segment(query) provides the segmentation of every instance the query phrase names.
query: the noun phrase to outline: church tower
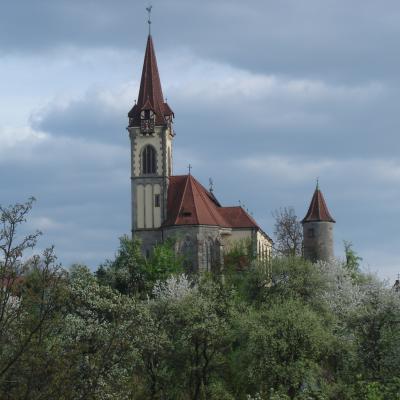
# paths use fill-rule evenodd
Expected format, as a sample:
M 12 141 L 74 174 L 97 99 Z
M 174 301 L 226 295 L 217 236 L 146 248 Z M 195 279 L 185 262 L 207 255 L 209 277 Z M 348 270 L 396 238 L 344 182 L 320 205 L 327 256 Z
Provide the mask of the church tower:
M 144 60 L 138 100 L 128 114 L 129 120 L 128 130 L 131 144 L 131 196 L 132 218 L 132 235 L 138 236 L 142 241 L 144 254 L 148 254 L 155 244 L 162 241 L 162 231 L 160 227 L 167 218 L 167 199 L 169 180 L 172 173 L 172 144 L 174 136 L 173 125 L 174 113 L 164 100 L 152 37 L 149 32 Z
M 335 221 L 330 214 L 323 195 L 319 188 L 318 182 L 305 218 L 302 220 L 303 230 L 303 235 L 304 257 L 309 260 L 315 262 L 319 260 L 328 261 L 334 257 L 333 228 Z

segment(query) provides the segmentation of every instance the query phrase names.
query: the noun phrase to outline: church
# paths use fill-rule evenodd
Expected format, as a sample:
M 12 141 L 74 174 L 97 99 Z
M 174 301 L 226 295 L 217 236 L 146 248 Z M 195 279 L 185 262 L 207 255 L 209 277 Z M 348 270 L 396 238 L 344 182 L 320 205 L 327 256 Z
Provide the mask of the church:
M 173 175 L 173 143 L 175 136 L 173 126 L 174 112 L 164 99 L 152 37 L 149 33 L 147 41 L 139 92 L 137 101 L 128 114 L 129 122 L 128 130 L 131 146 L 131 180 L 132 234 L 141 239 L 144 254 L 149 255 L 155 245 L 169 238 L 175 239 L 176 250 L 185 257 L 194 271 L 212 271 L 223 267 L 224 254 L 237 240 L 249 240 L 254 252 L 260 260 L 265 260 L 270 256 L 272 248 L 272 240 L 249 214 L 240 206 L 225 207 L 220 204 L 212 190 L 207 190 L 190 172 L 186 175 Z
M 249 242 L 254 255 L 262 262 L 271 256 L 273 241 L 252 217 L 240 206 L 222 206 L 211 189 L 207 190 L 190 172 L 186 175 L 173 175 L 174 112 L 164 98 L 152 36 L 149 31 L 145 53 L 138 98 L 128 115 L 129 121 L 128 129 L 131 147 L 131 185 L 132 235 L 141 239 L 143 253 L 148 256 L 155 245 L 169 239 L 174 239 L 176 251 L 184 256 L 191 271 L 217 271 L 223 268 L 225 254 L 237 241 L 244 240 Z M 321 192 L 317 186 L 308 212 L 303 221 L 305 256 L 311 260 L 333 258 L 333 240 L 332 225 L 335 221 L 330 215 Z

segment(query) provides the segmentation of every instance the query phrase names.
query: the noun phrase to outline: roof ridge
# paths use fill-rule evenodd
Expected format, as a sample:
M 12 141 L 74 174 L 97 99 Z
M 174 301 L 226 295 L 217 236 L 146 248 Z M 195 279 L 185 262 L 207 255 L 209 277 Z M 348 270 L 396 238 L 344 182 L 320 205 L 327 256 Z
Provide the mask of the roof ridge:
M 185 196 L 188 183 L 188 179 L 186 179 L 185 184 L 184 190 L 183 190 L 179 207 L 178 208 L 178 212 L 176 216 L 175 215 L 174 224 L 175 225 L 181 212 L 182 207 Z M 183 176 L 185 176 L 184 174 Z
M 200 183 L 196 180 L 196 179 L 191 176 L 193 175 L 189 175 L 190 178 L 189 178 L 192 183 L 194 184 L 196 191 L 204 204 L 209 212 L 212 216 L 214 220 L 216 219 L 207 202 L 203 195 L 203 190 L 201 190 L 203 187 L 200 188 L 196 185 Z M 193 192 L 194 207 L 196 211 L 196 215 L 197 221 L 199 220 L 197 211 L 198 207 L 197 201 L 195 196 Z
M 198 224 L 199 220 L 199 217 L 197 207 L 195 193 L 194 194 L 192 183 L 190 186 L 192 193 L 194 206 L 195 218 Z M 192 178 L 195 182 L 195 179 L 193 179 L 191 174 L 189 174 L 187 180 L 189 181 L 187 182 L 192 182 Z
M 227 222 L 223 216 L 218 212 L 216 204 L 215 206 L 216 210 L 213 210 L 209 203 L 207 202 L 212 202 L 210 203 L 214 204 L 211 199 L 207 196 L 207 198 L 204 197 L 204 194 L 208 192 L 207 191 L 198 181 L 194 179 L 195 185 L 196 183 L 204 190 L 198 190 L 198 191 L 211 215 L 212 215 L 216 223 L 218 224 L 218 218 L 222 220 L 223 223 L 224 221 L 225 226 L 228 226 Z M 216 215 L 214 211 L 216 211 L 218 215 Z

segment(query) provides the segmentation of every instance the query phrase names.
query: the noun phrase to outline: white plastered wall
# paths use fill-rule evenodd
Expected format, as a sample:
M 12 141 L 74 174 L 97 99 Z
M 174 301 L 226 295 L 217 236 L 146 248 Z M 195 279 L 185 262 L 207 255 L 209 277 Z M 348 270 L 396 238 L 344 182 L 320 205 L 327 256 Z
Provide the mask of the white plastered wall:
M 225 251 L 227 252 L 237 243 L 241 241 L 250 240 L 256 241 L 256 243 L 253 243 L 257 255 L 260 260 L 264 260 L 268 259 L 271 255 L 272 249 L 272 244 L 268 237 L 260 230 L 255 231 L 250 228 L 245 228 L 241 229 L 232 229 L 231 235 L 224 235 L 223 238 Z
M 250 229 L 243 229 L 241 230 L 237 229 L 232 229 L 231 234 L 229 235 L 224 235 L 223 238 L 224 245 L 225 251 L 229 251 L 235 244 L 236 243 L 249 239 L 251 239 L 252 230 Z
M 170 170 L 172 174 L 172 144 L 173 136 L 171 128 L 156 127 L 154 133 L 150 135 L 142 135 L 139 128 L 135 128 L 131 131 L 132 173 L 132 178 L 144 178 L 144 180 L 136 181 L 136 193 L 132 191 L 132 210 L 136 210 L 134 225 L 134 229 L 150 229 L 159 228 L 162 223 L 162 208 L 164 204 L 164 194 L 160 182 L 160 178 L 164 177 Z M 156 175 L 142 175 L 142 155 L 143 149 L 148 145 L 153 146 L 156 151 L 157 156 L 156 171 Z M 159 194 L 159 206 L 156 208 L 155 196 Z
M 257 231 L 256 239 L 257 241 L 257 254 L 259 259 L 262 260 L 266 260 L 270 258 L 272 251 L 272 244 L 270 240 L 263 232 L 259 231 Z

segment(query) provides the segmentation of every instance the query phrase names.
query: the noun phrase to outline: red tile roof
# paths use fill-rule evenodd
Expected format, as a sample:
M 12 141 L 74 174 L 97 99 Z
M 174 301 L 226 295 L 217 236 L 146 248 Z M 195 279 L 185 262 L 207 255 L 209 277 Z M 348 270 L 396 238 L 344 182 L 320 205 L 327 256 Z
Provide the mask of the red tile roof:
M 221 207 L 220 212 L 224 217 L 225 219 L 229 221 L 229 226 L 233 228 L 246 228 L 250 227 L 259 228 L 259 227 L 255 220 L 240 206 L 233 207 Z
M 331 222 L 335 223 L 335 221 L 330 214 L 323 195 L 318 186 L 317 187 L 312 198 L 308 211 L 306 215 L 302 221 L 302 223 L 309 222 L 319 221 L 324 222 Z
M 173 112 L 169 106 L 164 100 L 161 84 L 153 42 L 151 35 L 148 36 L 148 37 L 142 73 L 138 101 L 128 114 L 128 115 L 131 120 L 130 125 L 133 126 L 140 126 L 140 112 L 143 110 L 152 110 L 156 113 L 155 121 L 156 125 L 162 125 L 166 123 L 165 116 L 174 116 Z
M 180 176 L 171 176 L 169 184 L 167 209 L 168 217 L 163 226 L 186 225 L 210 225 L 231 228 L 253 228 L 260 229 L 252 217 L 240 206 L 234 207 L 222 207 L 213 194 L 207 190 L 191 175 L 184 175 Z

